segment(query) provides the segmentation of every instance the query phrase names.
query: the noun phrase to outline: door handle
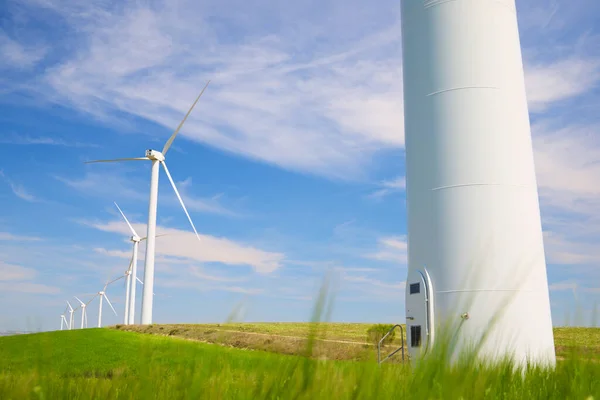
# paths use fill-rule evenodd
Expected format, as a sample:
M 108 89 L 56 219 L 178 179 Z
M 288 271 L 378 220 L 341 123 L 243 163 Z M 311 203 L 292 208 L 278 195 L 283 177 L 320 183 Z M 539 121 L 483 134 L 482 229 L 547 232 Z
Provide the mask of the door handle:
M 406 317 L 407 320 L 414 320 L 414 317 Z

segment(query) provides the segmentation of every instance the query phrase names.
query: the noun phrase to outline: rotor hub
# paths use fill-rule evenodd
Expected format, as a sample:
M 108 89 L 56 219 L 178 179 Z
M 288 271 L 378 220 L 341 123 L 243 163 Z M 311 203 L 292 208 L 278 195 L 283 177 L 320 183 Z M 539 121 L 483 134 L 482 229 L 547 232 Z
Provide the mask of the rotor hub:
M 161 162 L 165 160 L 165 156 L 159 151 L 149 149 L 147 150 L 146 151 L 146 157 L 154 161 L 159 161 Z

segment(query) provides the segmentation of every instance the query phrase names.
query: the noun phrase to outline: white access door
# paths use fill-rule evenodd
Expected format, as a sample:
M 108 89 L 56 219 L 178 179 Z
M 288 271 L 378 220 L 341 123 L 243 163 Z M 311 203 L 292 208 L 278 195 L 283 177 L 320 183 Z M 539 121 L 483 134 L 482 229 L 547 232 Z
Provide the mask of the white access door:
M 433 335 L 431 323 L 432 311 L 431 285 L 429 277 L 426 270 L 418 271 L 410 271 L 408 275 L 406 290 L 406 327 L 407 345 L 411 359 L 417 357 L 426 353 L 431 344 Z

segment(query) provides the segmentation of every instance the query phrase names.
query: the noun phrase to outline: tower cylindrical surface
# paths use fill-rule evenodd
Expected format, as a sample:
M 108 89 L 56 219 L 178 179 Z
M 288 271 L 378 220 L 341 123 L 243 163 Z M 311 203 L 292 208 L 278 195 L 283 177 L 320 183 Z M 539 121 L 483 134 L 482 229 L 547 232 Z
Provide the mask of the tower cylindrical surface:
M 157 208 L 158 194 L 158 183 L 160 162 L 153 159 L 151 169 L 151 174 L 148 221 L 147 227 L 144 278 L 144 285 L 142 293 L 141 325 L 152 324 L 153 304 L 154 267 L 155 261 L 155 249 Z M 130 315 L 134 315 L 134 310 L 130 308 Z M 137 284 L 132 280 L 132 286 Z
M 402 27 L 408 226 L 409 285 L 415 281 L 416 272 L 425 270 L 431 285 L 428 294 L 431 308 L 420 307 L 414 293 L 407 292 L 407 334 L 417 334 L 415 324 L 424 324 L 421 341 L 409 349 L 414 356 L 427 341 L 428 335 L 445 323 L 461 326 L 456 352 L 478 341 L 485 331 L 489 335 L 481 348 L 480 355 L 493 357 L 511 355 L 520 363 L 526 360 L 554 364 L 555 358 L 546 268 L 530 128 L 516 11 L 515 0 L 402 0 Z M 418 314 L 430 310 L 431 327 Z

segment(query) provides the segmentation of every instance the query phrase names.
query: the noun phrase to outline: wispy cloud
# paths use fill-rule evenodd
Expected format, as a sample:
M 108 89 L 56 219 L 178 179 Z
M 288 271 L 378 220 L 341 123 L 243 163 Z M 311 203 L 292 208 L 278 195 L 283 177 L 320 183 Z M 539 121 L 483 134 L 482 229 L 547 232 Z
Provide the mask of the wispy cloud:
M 10 187 L 14 195 L 28 202 L 40 202 L 41 200 L 37 197 L 33 195 L 22 185 L 13 181 L 7 177 L 5 173 L 0 169 L 0 178 L 3 178 Z
M 0 241 L 38 241 L 43 240 L 39 237 L 31 236 L 15 235 L 8 232 L 0 232 Z
M 191 266 L 190 269 L 191 275 L 204 281 L 221 282 L 242 282 L 246 280 L 245 278 L 234 277 L 230 277 L 222 275 L 210 274 L 206 273 L 203 269 L 197 266 Z
M 42 81 L 46 84 L 31 89 L 48 94 L 47 98 L 86 112 L 101 116 L 112 115 L 117 118 L 115 111 L 137 115 L 171 129 L 176 126 L 198 90 L 207 79 L 213 78 L 212 84 L 182 131 L 182 136 L 228 151 L 291 169 L 344 178 L 360 175 L 373 154 L 390 147 L 394 148 L 403 146 L 402 88 L 398 21 L 386 24 L 382 30 L 366 32 L 362 39 L 341 45 L 327 44 L 326 48 L 316 49 L 304 36 L 291 33 L 252 35 L 238 41 L 225 40 L 222 32 L 206 20 L 203 7 L 197 3 L 185 0 L 176 7 L 168 7 L 161 2 L 148 6 L 131 1 L 116 9 L 109 5 L 104 10 L 101 5 L 73 6 L 56 0 L 36 3 L 59 14 L 86 44 L 48 70 Z M 241 31 L 246 26 L 236 24 Z
M 148 5 L 128 0 L 118 8 L 110 3 L 73 5 L 60 0 L 30 1 L 32 4 L 60 15 L 85 44 L 47 70 L 41 85 L 34 87 L 48 98 L 81 111 L 116 120 L 122 112 L 136 115 L 173 130 L 205 81 L 212 77 L 213 83 L 182 131 L 182 136 L 220 149 L 289 169 L 343 179 L 367 178 L 369 169 L 380 153 L 404 147 L 400 33 L 397 2 L 386 1 L 373 11 L 356 1 L 352 6 L 335 2 L 324 20 L 312 12 L 310 21 L 319 20 L 323 25 L 315 26 L 314 22 L 298 25 L 297 12 L 313 10 L 307 5 L 293 12 L 280 13 L 279 18 L 289 18 L 295 28 L 264 32 L 247 14 L 255 15 L 258 21 L 275 16 L 260 7 L 236 7 L 234 13 L 225 5 L 212 5 L 211 12 L 227 10 L 227 22 L 235 25 L 239 37 L 232 38 L 207 19 L 205 7 L 197 2 L 182 0 L 172 7 L 161 1 Z M 528 95 L 532 110 L 541 111 L 558 102 L 581 94 L 598 82 L 599 64 L 594 57 L 563 53 L 553 59 L 534 54 L 526 58 Z M 376 13 L 378 23 L 353 25 L 353 31 L 341 28 Z M 373 197 L 379 197 L 399 188 L 385 185 Z M 321 40 L 316 32 L 326 38 L 335 33 L 335 40 Z
M 551 63 L 544 63 L 537 61 L 532 61 L 526 65 L 525 73 L 529 108 L 533 112 L 543 112 L 552 104 L 571 98 L 594 89 L 600 81 L 600 59 L 578 57 L 574 58 L 561 59 Z
M 17 265 L 9 264 L 0 261 L 0 281 L 28 280 L 33 279 L 36 275 L 35 270 Z
M 86 196 L 103 197 L 114 201 L 113 194 L 118 193 L 120 199 L 124 199 L 142 201 L 148 201 L 147 183 L 143 182 L 143 177 L 133 178 L 122 173 L 108 172 L 93 172 L 87 171 L 83 178 L 73 178 L 58 176 L 54 176 L 55 179 L 76 190 Z M 186 180 L 178 183 L 178 188 L 186 206 L 189 211 L 217 214 L 227 216 L 239 216 L 239 214 L 228 209 L 221 204 L 222 195 L 220 195 L 204 198 L 191 195 L 191 177 Z M 160 188 L 168 193 L 161 194 L 161 204 L 168 204 L 174 207 L 180 208 L 179 203 L 171 188 L 166 186 L 163 181 L 164 187 Z M 105 190 L 108 186 L 112 189 L 109 191 Z
M 30 294 L 57 294 L 61 292 L 60 288 L 43 284 L 38 283 L 26 282 L 0 282 L 0 291 L 5 292 L 27 293 Z
M 406 236 L 393 236 L 389 237 L 384 237 L 379 239 L 379 251 L 365 255 L 366 258 L 369 258 L 382 261 L 394 261 L 403 264 L 407 263 L 407 246 Z
M 30 68 L 44 57 L 48 49 L 46 46 L 37 44 L 24 44 L 8 36 L 6 32 L 0 29 L 0 57 L 3 61 L 0 65 L 0 69 L 4 69 L 8 67 L 17 68 Z
M 99 145 L 91 143 L 86 143 L 74 141 L 67 141 L 61 138 L 43 137 L 42 136 L 34 137 L 27 135 L 19 135 L 15 134 L 9 135 L 7 134 L 0 138 L 0 143 L 18 145 L 43 145 L 54 146 L 73 147 L 82 148 L 86 147 L 93 148 L 100 147 Z
M 37 277 L 37 271 L 33 269 L 7 263 L 0 261 L 0 290 L 4 292 L 17 292 L 24 293 L 47 294 L 53 294 L 61 292 L 59 288 L 33 282 L 30 282 Z
M 264 292 L 264 289 L 247 287 L 224 285 L 217 285 L 213 284 L 207 285 L 206 282 L 199 279 L 164 279 L 156 283 L 159 286 L 169 288 L 186 288 L 195 289 L 201 291 L 221 291 L 254 295 L 259 294 Z
M 392 193 L 398 192 L 402 191 L 406 189 L 406 180 L 404 176 L 399 176 L 391 180 L 386 180 L 380 183 L 381 188 L 374 192 L 369 195 L 370 198 L 376 199 L 380 199 Z

